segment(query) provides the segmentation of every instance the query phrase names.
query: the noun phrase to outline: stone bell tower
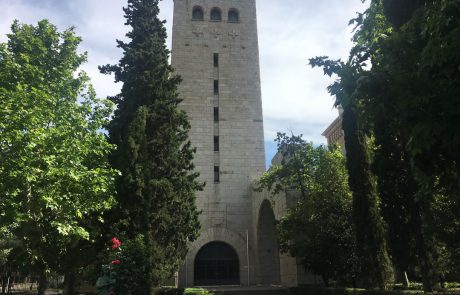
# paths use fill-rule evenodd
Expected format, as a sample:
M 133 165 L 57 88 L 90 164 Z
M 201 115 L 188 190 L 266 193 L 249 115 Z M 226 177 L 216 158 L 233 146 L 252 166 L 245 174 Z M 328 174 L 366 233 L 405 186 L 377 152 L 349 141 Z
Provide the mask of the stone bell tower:
M 179 274 L 179 282 L 180 286 L 229 285 L 243 285 L 256 284 L 257 268 L 256 254 L 257 250 L 253 216 L 252 185 L 265 171 L 265 163 L 259 61 L 258 41 L 255 0 L 174 0 L 173 40 L 172 51 L 172 65 L 183 80 L 179 88 L 182 108 L 188 113 L 192 126 L 190 136 L 192 143 L 197 149 L 194 162 L 201 175 L 200 180 L 206 182 L 206 188 L 196 196 L 198 208 L 202 210 L 201 219 L 202 228 L 200 236 L 197 241 L 193 242 L 185 263 Z

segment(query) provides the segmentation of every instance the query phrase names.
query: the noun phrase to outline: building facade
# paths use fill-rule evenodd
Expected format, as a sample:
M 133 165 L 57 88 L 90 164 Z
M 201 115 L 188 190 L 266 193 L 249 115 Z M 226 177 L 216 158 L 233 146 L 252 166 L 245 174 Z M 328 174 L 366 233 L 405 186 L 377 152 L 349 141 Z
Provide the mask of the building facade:
M 255 0 L 174 0 L 172 65 L 183 80 L 179 88 L 181 103 L 180 107 L 187 112 L 191 122 L 190 138 L 197 151 L 194 161 L 197 171 L 201 173 L 200 180 L 206 182 L 205 190 L 197 194 L 197 204 L 201 214 L 202 229 L 199 238 L 192 243 L 184 265 L 179 272 L 179 286 L 227 285 L 251 285 L 263 283 L 278 283 L 280 279 L 278 252 L 274 236 L 274 222 L 273 211 L 266 209 L 269 220 L 263 227 L 254 212 L 253 184 L 265 171 L 265 162 L 257 26 Z M 264 263 L 274 271 L 263 270 Z
M 342 114 L 343 112 L 341 108 L 339 108 L 339 115 L 326 129 L 322 134 L 327 140 L 327 144 L 329 145 L 338 144 L 340 147 L 343 155 L 346 155 L 344 134 L 342 126 Z

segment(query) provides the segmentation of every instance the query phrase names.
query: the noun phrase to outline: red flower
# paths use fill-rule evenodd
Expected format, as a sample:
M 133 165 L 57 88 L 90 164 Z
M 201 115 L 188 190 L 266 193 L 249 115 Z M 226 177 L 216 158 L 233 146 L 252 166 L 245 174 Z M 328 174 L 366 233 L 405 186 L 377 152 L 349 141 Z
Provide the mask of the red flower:
M 111 291 L 107 294 L 110 295 L 114 295 L 116 294 L 112 291 Z
M 115 249 L 119 248 L 122 244 L 120 240 L 119 240 L 115 237 L 114 236 L 111 240 L 111 248 L 115 250 Z
M 112 266 L 113 265 L 117 265 L 121 264 L 121 261 L 119 260 L 115 260 L 111 261 Z

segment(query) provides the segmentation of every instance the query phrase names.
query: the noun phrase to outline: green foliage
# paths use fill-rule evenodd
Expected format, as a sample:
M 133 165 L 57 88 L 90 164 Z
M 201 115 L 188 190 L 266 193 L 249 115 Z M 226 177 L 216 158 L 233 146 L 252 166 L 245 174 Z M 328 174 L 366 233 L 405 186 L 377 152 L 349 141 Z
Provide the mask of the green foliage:
M 293 256 L 300 258 L 305 268 L 314 273 L 322 276 L 327 286 L 330 279 L 337 281 L 342 284 L 352 283 L 356 277 L 357 269 L 355 237 L 354 228 L 352 222 L 352 196 L 347 184 L 348 179 L 343 156 L 337 147 L 326 148 L 322 146 L 315 148 L 311 143 L 307 143 L 299 136 L 289 136 L 279 133 L 277 138 L 278 146 L 278 151 L 282 156 L 281 164 L 272 167 L 261 179 L 259 183 L 259 189 L 266 188 L 275 195 L 282 191 L 291 190 L 299 191 L 301 195 L 296 206 L 290 209 L 277 225 L 278 239 L 281 251 L 288 252 Z
M 147 293 L 145 282 L 149 280 L 147 266 L 144 261 L 149 255 L 149 250 L 144 243 L 144 237 L 140 235 L 131 240 L 125 241 L 120 249 L 121 249 L 116 256 L 111 259 L 110 261 L 119 260 L 121 264 L 113 264 L 108 266 L 114 270 L 110 278 L 112 278 L 114 282 L 113 287 L 115 294 L 134 295 Z
M 266 188 L 270 191 L 276 194 L 287 189 L 294 189 L 299 190 L 305 200 L 309 191 L 313 189 L 313 176 L 315 167 L 314 150 L 313 145 L 305 142 L 300 136 L 292 136 L 290 137 L 283 133 L 278 133 L 276 140 L 278 147 L 278 151 L 282 156 L 281 165 L 275 165 L 267 172 L 263 176 L 259 181 L 258 185 L 260 189 Z
M 158 0 L 129 0 L 125 11 L 126 23 L 133 28 L 127 35 L 129 43 L 118 41 L 118 45 L 125 52 L 118 65 L 108 65 L 100 68 L 102 73 L 114 73 L 116 82 L 123 82 L 123 86 L 120 94 L 112 98 L 118 107 L 109 126 L 109 141 L 118 147 L 111 155 L 111 164 L 122 173 L 116 180 L 118 207 L 112 215 L 117 217 L 113 222 L 118 235 L 125 240 L 134 240 L 139 234 L 144 237 L 143 244 L 147 250 L 143 262 L 148 280 L 144 282 L 144 294 L 164 280 L 170 278 L 180 265 L 188 250 L 188 243 L 196 239 L 200 227 L 195 202 L 195 192 L 202 189 L 203 185 L 197 181 L 198 174 L 194 172 L 194 166 L 192 162 L 194 151 L 188 138 L 189 123 L 186 114 L 178 109 L 179 102 L 177 88 L 180 78 L 174 75 L 168 61 L 169 53 L 165 46 L 166 32 L 163 22 L 158 19 Z
M 102 213 L 112 206 L 113 180 L 116 172 L 108 165 L 107 156 L 112 147 L 106 140 L 101 130 L 112 110 L 110 101 L 97 99 L 87 75 L 78 69 L 86 59 L 86 54 L 77 54 L 77 48 L 81 40 L 71 28 L 61 33 L 49 21 L 43 20 L 37 26 L 25 25 L 14 22 L 6 44 L 0 44 L 0 131 L 2 135 L 0 143 L 0 226 L 8 226 L 11 232 L 20 242 L 18 252 L 28 264 L 43 274 L 48 268 L 59 269 L 70 267 L 59 263 L 73 253 L 76 246 L 78 251 L 80 242 L 92 245 L 94 241 L 93 228 L 87 226 L 101 218 Z
M 215 294 L 207 290 L 198 288 L 186 288 L 184 294 L 187 295 L 212 295 Z
M 330 60 L 326 57 L 320 57 L 309 59 L 312 67 L 321 66 L 325 74 L 330 76 L 335 74 L 339 77 L 328 89 L 329 93 L 336 97 L 335 105 L 343 107 L 343 119 L 342 126 L 344 133 L 347 156 L 347 167 L 349 175 L 349 185 L 353 195 L 353 215 L 356 232 L 359 260 L 362 270 L 361 276 L 366 287 L 373 288 L 386 288 L 392 278 L 392 272 L 390 260 L 387 251 L 384 226 L 378 205 L 379 200 L 374 178 L 371 171 L 371 162 L 367 137 L 368 131 L 362 121 L 362 105 L 356 92 L 357 84 L 364 71 L 362 63 L 367 54 L 356 53 L 352 55 L 347 63 Z
M 162 288 L 153 293 L 156 295 L 212 295 L 216 294 L 212 292 L 204 289 L 196 288 L 187 288 L 183 289 L 171 288 Z
M 399 290 L 386 291 L 380 290 L 367 290 L 363 289 L 341 288 L 331 288 L 309 287 L 297 287 L 289 289 L 290 294 L 295 295 L 395 295 L 408 294 L 419 295 L 428 294 L 420 290 L 418 291 L 402 292 Z M 442 295 L 453 294 L 457 294 L 447 291 L 445 292 L 427 293 L 430 294 L 437 294 Z
M 344 106 L 344 127 L 348 161 L 356 164 L 362 157 L 351 159 L 355 153 L 348 148 L 353 144 L 347 134 L 350 127 L 346 107 L 351 102 L 355 108 L 356 122 L 354 130 L 368 134 L 372 133 L 376 143 L 373 171 L 377 177 L 383 215 L 389 226 L 389 242 L 395 264 L 400 268 L 419 268 L 422 275 L 425 291 L 430 291 L 439 284 L 439 271 L 447 275 L 452 275 L 456 272 L 451 265 L 458 264 L 460 233 L 458 225 L 460 218 L 460 190 L 459 159 L 460 137 L 456 121 L 460 116 L 459 98 L 460 90 L 458 65 L 460 60 L 460 6 L 457 0 L 427 1 L 417 1 L 373 0 L 369 9 L 351 22 L 356 24 L 355 43 L 347 63 L 320 58 L 312 59 L 311 64 L 324 67 L 325 74 L 336 73 L 339 78 L 328 90 L 337 97 L 337 104 Z M 349 167 L 351 181 L 354 170 Z
M 438 277 L 437 270 L 447 272 L 449 267 L 441 266 L 438 257 L 446 254 L 445 248 L 447 244 L 450 253 L 454 253 L 460 240 L 459 231 L 452 228 L 459 218 L 459 154 L 451 152 L 460 148 L 457 138 L 458 128 L 451 128 L 456 124 L 453 119 L 459 117 L 458 98 L 460 87 L 456 81 L 458 74 L 457 64 L 460 57 L 456 48 L 460 45 L 458 16 L 460 11 L 458 1 L 446 1 L 430 2 L 425 5 L 417 1 L 409 1 L 402 3 L 387 0 L 373 2 L 367 14 L 367 21 L 363 22 L 357 36 L 358 44 L 368 51 L 373 68 L 365 74 L 358 85 L 357 92 L 364 102 L 369 124 L 374 125 L 374 132 L 378 145 L 377 158 L 379 162 L 376 171 L 382 184 L 382 198 L 385 191 L 391 199 L 389 191 L 393 191 L 393 207 L 399 203 L 399 208 L 406 208 L 404 212 L 392 210 L 392 218 L 402 215 L 406 216 L 409 235 L 415 237 L 415 249 L 424 279 L 425 290 L 431 290 L 437 283 Z M 377 15 L 381 18 L 386 16 L 390 21 L 385 30 L 377 22 Z M 393 251 L 410 257 L 406 246 L 397 248 Z M 371 41 L 366 37 L 370 32 L 381 37 L 375 41 Z M 401 227 L 400 224 L 392 227 L 398 231 Z M 438 210 L 443 207 L 443 214 Z M 401 169 L 395 171 L 395 166 Z M 447 215 L 450 221 L 446 222 Z
M 331 60 L 326 57 L 311 58 L 309 62 L 312 67 L 322 67 L 324 74 L 329 76 L 337 75 L 338 79 L 328 87 L 328 92 L 336 98 L 335 105 L 343 108 L 343 118 L 342 126 L 344 133 L 347 156 L 347 167 L 349 174 L 349 182 L 350 188 L 353 193 L 353 216 L 356 232 L 359 261 L 362 269 L 361 276 L 366 287 L 373 288 L 377 287 L 385 289 L 392 279 L 392 272 L 390 260 L 388 256 L 384 226 L 379 208 L 379 198 L 371 168 L 370 148 L 368 146 L 369 129 L 363 121 L 363 104 L 357 92 L 358 84 L 361 80 L 365 72 L 365 62 L 370 55 L 358 45 L 351 52 L 349 60 L 345 63 L 339 60 Z M 368 19 L 361 15 L 355 21 L 362 23 Z M 367 36 L 375 37 L 372 33 Z
M 8 227 L 4 226 L 0 226 L 0 237 L 1 235 L 2 239 L 0 242 L 0 269 L 4 268 L 8 263 L 10 254 L 15 247 L 19 246 L 17 241 L 8 228 Z

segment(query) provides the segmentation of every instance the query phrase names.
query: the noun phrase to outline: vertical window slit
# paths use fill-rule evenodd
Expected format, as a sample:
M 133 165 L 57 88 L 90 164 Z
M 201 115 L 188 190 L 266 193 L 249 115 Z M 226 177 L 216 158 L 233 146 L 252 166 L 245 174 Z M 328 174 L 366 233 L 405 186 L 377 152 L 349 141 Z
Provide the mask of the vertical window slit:
M 215 152 L 219 151 L 219 136 L 214 136 L 214 151 L 217 151 Z
M 218 80 L 214 80 L 214 94 L 217 94 L 215 95 L 219 94 L 219 82 Z
M 218 107 L 214 107 L 214 115 L 213 113 L 214 117 L 214 122 L 218 122 L 219 120 L 219 109 Z
M 219 65 L 219 55 L 218 53 L 214 53 L 213 56 L 213 63 L 214 67 L 218 67 Z
M 220 170 L 219 166 L 214 166 L 214 182 L 216 183 L 220 182 Z

